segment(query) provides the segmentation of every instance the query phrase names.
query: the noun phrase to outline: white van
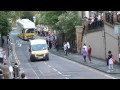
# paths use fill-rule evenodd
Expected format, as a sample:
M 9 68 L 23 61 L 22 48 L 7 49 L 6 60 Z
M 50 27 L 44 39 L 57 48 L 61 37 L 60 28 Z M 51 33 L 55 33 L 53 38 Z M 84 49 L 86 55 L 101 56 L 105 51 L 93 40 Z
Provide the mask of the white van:
M 36 39 L 34 40 L 30 40 L 29 49 L 30 57 L 30 61 L 41 60 L 41 59 L 48 60 L 49 60 L 49 54 L 47 45 L 46 40 L 40 39 Z

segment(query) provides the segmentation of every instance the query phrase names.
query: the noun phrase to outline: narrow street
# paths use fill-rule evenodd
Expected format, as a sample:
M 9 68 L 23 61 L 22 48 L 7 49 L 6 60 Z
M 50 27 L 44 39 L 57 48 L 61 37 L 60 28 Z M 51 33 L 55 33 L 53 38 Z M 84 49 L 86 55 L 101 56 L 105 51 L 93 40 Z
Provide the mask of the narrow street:
M 29 42 L 25 41 L 22 41 L 21 39 L 22 46 L 20 47 L 15 43 L 17 39 L 18 40 L 19 39 L 17 35 L 16 31 L 12 31 L 10 35 L 11 35 L 11 36 L 14 40 L 15 47 L 13 51 L 14 51 L 14 53 L 15 61 L 18 62 L 19 65 L 23 73 L 24 71 L 28 79 L 115 79 L 115 78 L 109 75 L 104 73 L 91 68 L 83 65 L 79 63 L 74 62 L 62 57 L 60 57 L 49 52 L 49 54 L 50 60 L 48 61 L 39 61 L 31 62 L 29 61 L 29 57 L 28 46 Z

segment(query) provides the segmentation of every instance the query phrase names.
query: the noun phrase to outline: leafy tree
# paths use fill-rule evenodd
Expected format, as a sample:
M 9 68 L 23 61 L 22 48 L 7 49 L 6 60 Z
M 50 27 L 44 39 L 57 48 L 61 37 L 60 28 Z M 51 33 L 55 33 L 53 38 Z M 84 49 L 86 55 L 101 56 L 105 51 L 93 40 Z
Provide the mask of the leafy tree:
M 65 13 L 61 14 L 58 18 L 59 21 L 57 22 L 57 26 L 61 27 L 64 33 L 65 31 L 66 35 L 66 39 L 68 40 L 72 40 L 70 39 L 75 40 L 76 37 L 75 28 L 76 25 L 80 25 L 81 24 L 81 20 L 78 15 L 77 12 L 73 11 L 68 11 Z
M 49 25 L 53 28 L 51 29 L 56 29 L 57 28 L 56 24 L 58 21 L 58 17 L 64 12 L 62 11 L 44 11 L 40 12 L 40 13 L 37 17 L 38 23 L 43 24 Z
M 24 11 L 22 17 L 22 19 L 29 19 L 29 20 L 33 21 L 33 15 L 32 11 Z
M 8 34 L 11 29 L 11 26 L 9 20 L 10 16 L 10 12 L 8 11 L 0 11 L 0 32 L 1 36 L 6 35 Z

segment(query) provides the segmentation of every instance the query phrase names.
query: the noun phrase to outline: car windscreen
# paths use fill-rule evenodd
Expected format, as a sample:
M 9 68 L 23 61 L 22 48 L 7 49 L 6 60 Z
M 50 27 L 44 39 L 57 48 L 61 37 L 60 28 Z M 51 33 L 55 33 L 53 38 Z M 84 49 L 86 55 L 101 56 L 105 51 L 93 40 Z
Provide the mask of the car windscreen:
M 45 50 L 47 49 L 47 44 L 36 44 L 32 45 L 32 51 Z

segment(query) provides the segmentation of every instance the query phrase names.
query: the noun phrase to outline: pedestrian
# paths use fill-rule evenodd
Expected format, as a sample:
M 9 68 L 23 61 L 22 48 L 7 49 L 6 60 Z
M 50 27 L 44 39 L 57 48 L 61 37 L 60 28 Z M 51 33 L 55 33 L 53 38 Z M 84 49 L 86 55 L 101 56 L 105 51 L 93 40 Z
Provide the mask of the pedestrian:
M 27 79 L 25 73 L 22 73 L 21 75 L 21 79 Z
M 88 52 L 88 56 L 90 63 L 91 61 L 91 53 L 92 49 L 90 45 L 89 44 Z
M 15 63 L 15 65 L 13 67 L 14 79 L 15 79 L 19 78 L 20 73 L 20 69 L 17 63 Z
M 0 63 L 3 64 L 4 56 L 4 52 L 2 47 L 0 47 Z
M 59 45 L 58 41 L 56 41 L 55 46 L 57 51 L 59 51 Z
M 85 48 L 82 49 L 82 53 L 84 60 L 85 63 L 86 61 L 87 52 Z
M 65 41 L 64 48 L 64 50 L 66 57 L 68 53 L 68 47 L 66 42 Z
M 52 47 L 52 44 L 50 40 L 49 42 L 49 49 L 53 48 Z
M 108 68 L 109 68 L 108 72 L 114 71 L 113 70 L 113 63 L 112 52 L 110 51 L 108 51 L 108 65 L 109 63 Z
M 3 71 L 4 80 L 5 79 L 9 79 L 9 65 L 8 67 L 7 63 L 3 63 L 5 64 L 1 66 L 3 67 L 1 67 Z
M 7 45 L 9 41 L 9 33 L 7 36 Z
M 87 52 L 87 47 L 85 43 L 83 46 L 83 49 L 84 47 Z
M 3 71 L 1 67 L 0 68 L 0 79 L 4 79 L 3 75 Z
M 4 38 L 2 36 L 1 40 L 2 38 L 2 48 L 4 44 Z
M 70 45 L 68 41 L 67 43 L 68 49 L 67 48 L 68 51 L 68 55 L 70 51 Z

